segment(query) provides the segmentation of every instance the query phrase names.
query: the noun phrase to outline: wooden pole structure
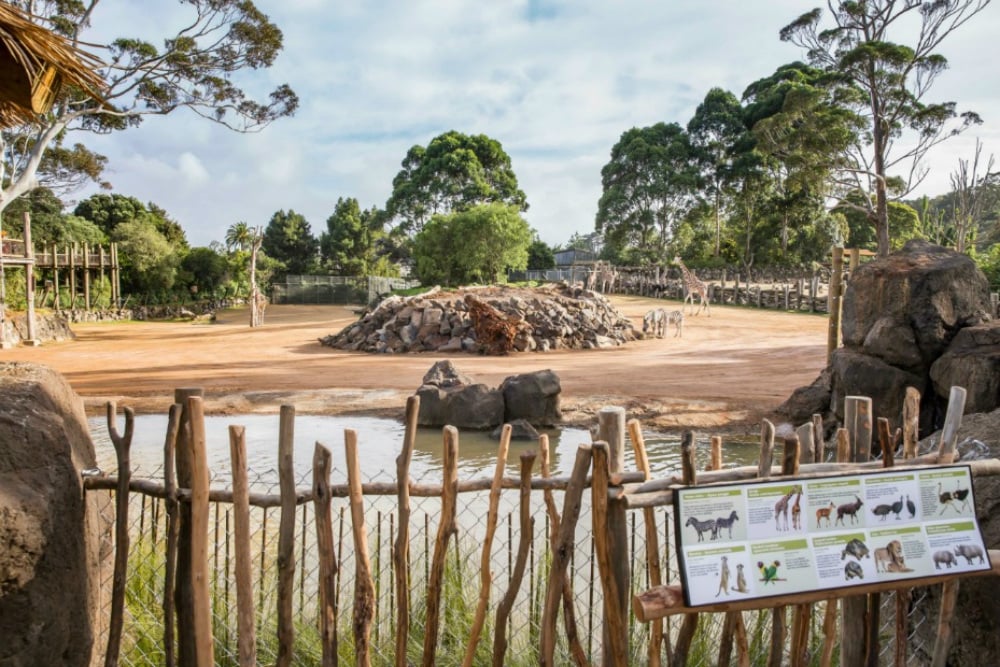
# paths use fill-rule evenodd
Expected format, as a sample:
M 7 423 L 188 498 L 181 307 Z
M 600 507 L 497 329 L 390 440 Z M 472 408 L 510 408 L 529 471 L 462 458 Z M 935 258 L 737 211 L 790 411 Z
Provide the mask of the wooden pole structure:
M 621 596 L 619 590 L 621 584 L 615 573 L 615 561 L 623 561 L 627 564 L 626 551 L 616 551 L 613 547 L 614 541 L 610 505 L 608 498 L 610 448 L 606 442 L 598 441 L 593 444 L 592 505 L 592 515 L 595 553 L 603 591 L 604 639 L 602 654 L 602 664 L 612 667 L 626 667 L 628 658 L 627 641 L 627 625 L 618 603 Z
M 919 434 L 919 416 L 920 392 L 912 387 L 907 387 L 904 400 L 903 413 L 903 457 L 908 460 L 917 457 Z
M 104 663 L 105 667 L 115 667 L 118 663 L 123 625 L 126 573 L 128 564 L 129 536 L 128 515 L 130 468 L 130 450 L 134 429 L 134 411 L 130 408 L 125 408 L 126 426 L 124 436 L 120 435 L 116 426 L 116 402 L 107 402 L 106 407 L 108 432 L 115 450 L 118 468 L 118 481 L 115 497 L 115 556 L 108 640 Z M 30 264 L 26 270 L 32 270 Z
M 178 658 L 180 667 L 190 667 L 197 664 L 194 650 L 195 638 L 191 564 L 192 560 L 192 512 L 190 503 L 180 503 L 178 509 L 178 532 L 176 566 L 177 585 L 175 589 L 175 609 L 177 617 Z M 187 490 L 192 489 L 192 459 L 194 455 L 192 440 L 192 419 L 188 398 L 203 396 L 203 390 L 199 388 L 177 388 L 174 394 L 174 402 L 182 406 L 176 444 L 176 470 L 178 487 Z
M 401 453 L 396 459 L 397 479 L 397 494 L 399 510 L 399 527 L 393 553 L 395 572 L 395 587 L 397 604 L 395 662 L 395 667 L 408 667 L 407 648 L 409 629 L 409 606 L 410 600 L 409 577 L 409 529 L 411 511 L 409 490 L 410 476 L 410 466 L 415 443 L 420 401 L 419 396 L 413 395 L 408 397 L 406 405 L 404 438 Z
M 30 213 L 26 211 L 23 213 L 25 270 L 26 290 L 25 296 L 26 300 L 27 339 L 22 343 L 29 346 L 37 346 L 39 343 L 36 332 L 35 299 L 34 256 L 31 234 L 31 226 Z
M 692 641 L 696 632 L 700 617 L 698 613 L 690 613 L 684 615 L 680 630 L 671 655 L 670 665 L 686 665 Z M 695 461 L 695 448 L 694 433 L 690 431 L 685 431 L 682 436 L 681 447 L 681 465 L 684 484 L 688 486 L 693 486 L 697 484 L 697 471 Z
M 485 622 L 493 576 L 492 571 L 492 546 L 498 520 L 499 503 L 502 489 L 501 485 L 506 467 L 512 432 L 511 424 L 504 424 L 502 428 L 493 478 L 489 496 L 486 530 L 481 553 L 480 574 L 480 591 L 462 667 L 471 667 Z
M 294 448 L 294 429 L 295 407 L 283 404 L 280 408 L 279 419 L 278 466 L 281 503 L 277 560 L 278 578 L 277 632 L 278 642 L 277 667 L 290 667 L 293 657 L 294 635 L 293 595 L 295 568 L 294 540 L 296 511 L 296 498 L 294 464 L 293 458 Z
M 115 307 L 121 307 L 120 272 L 120 268 L 117 243 L 110 244 L 111 258 L 111 268 L 112 278 L 111 282 L 112 292 L 112 302 Z
M 69 266 L 69 279 L 70 285 L 69 292 L 69 309 L 72 310 L 76 309 L 77 299 L 77 252 L 78 244 L 72 241 L 67 247 L 68 260 Z
M 319 603 L 321 654 L 321 667 L 335 667 L 338 662 L 338 641 L 335 610 L 335 604 L 337 592 L 336 579 L 338 572 L 332 526 L 330 484 L 331 452 L 318 442 L 314 445 L 313 466 L 313 497 L 316 525 L 317 544 L 319 560 L 319 587 L 320 599 Z
M 842 630 L 841 649 L 842 665 L 867 665 L 866 655 L 870 645 L 867 620 L 870 614 L 869 599 L 865 594 L 843 599 L 841 625 Z M 845 400 L 845 412 L 844 426 L 847 431 L 850 447 L 850 460 L 857 462 L 869 461 L 873 428 L 870 397 L 848 396 Z
M 438 635 L 445 563 L 449 541 L 457 532 L 456 518 L 458 478 L 457 465 L 459 450 L 459 433 L 453 426 L 446 426 L 443 430 L 443 479 L 441 516 L 436 537 L 431 570 L 427 586 L 427 606 L 422 661 L 424 667 L 434 666 Z
M 243 426 L 230 425 L 228 430 L 230 446 L 234 516 L 235 568 L 237 612 L 237 656 L 239 667 L 256 667 L 256 635 L 252 572 L 251 531 L 249 509 L 249 485 L 246 452 L 245 430 Z
M 510 613 L 522 582 L 533 537 L 534 520 L 530 512 L 530 495 L 531 491 L 530 480 L 536 455 L 534 452 L 524 452 L 520 458 L 519 526 L 520 530 L 516 561 L 507 591 L 498 606 L 496 617 L 492 662 L 493 667 L 503 667 L 508 645 L 506 630 Z M 429 663 L 425 643 L 425 667 L 431 667 L 433 661 Z
M 54 308 L 57 312 L 61 312 L 60 282 L 59 275 L 59 265 L 57 247 L 56 243 L 52 242 L 50 247 L 52 255 L 53 265 L 54 302 Z
M 187 399 L 187 408 L 190 415 L 191 467 L 191 511 L 190 568 L 193 617 L 192 622 L 195 662 L 196 667 L 211 667 L 214 663 L 214 648 L 208 563 L 209 481 L 209 469 L 207 463 L 204 412 L 201 397 L 194 396 Z
M 375 607 L 373 575 L 368 546 L 367 532 L 364 514 L 364 501 L 356 431 L 345 428 L 345 449 L 350 495 L 350 508 L 355 557 L 355 597 L 353 611 L 353 631 L 355 650 L 355 664 L 361 667 L 366 667 L 371 664 L 370 647 L 370 636 Z
M 608 502 L 606 528 L 611 559 L 610 571 L 604 572 L 605 594 L 614 593 L 610 599 L 615 606 L 614 612 L 616 619 L 605 619 L 603 636 L 605 649 L 603 663 L 607 667 L 613 664 L 614 657 L 610 648 L 619 645 L 627 652 L 628 640 L 626 620 L 629 612 L 628 602 L 630 585 L 628 536 L 625 504 L 618 500 L 612 500 Z M 624 472 L 626 417 L 624 408 L 608 406 L 600 409 L 598 413 L 598 424 L 597 437 L 608 444 L 608 475 Z M 615 638 L 609 637 L 610 625 L 616 626 L 620 636 Z M 613 588 L 606 587 L 613 580 Z M 605 610 L 609 609 L 606 598 Z
M 952 627 L 959 590 L 959 581 L 955 579 L 944 582 L 942 588 L 938 619 L 938 627 L 931 662 L 932 667 L 945 667 L 950 649 L 952 637 Z M 938 454 L 941 463 L 951 463 L 955 460 L 958 432 L 962 421 L 967 395 L 966 389 L 959 386 L 952 386 L 950 392 L 944 426 L 941 433 Z
M 83 277 L 84 299 L 85 309 L 90 310 L 91 308 L 91 291 L 90 260 L 90 248 L 89 244 L 85 243 L 82 245 L 83 251 Z
M 843 268 L 843 248 L 834 246 L 833 251 L 831 281 L 829 291 L 829 318 L 827 352 L 827 358 L 828 364 L 832 359 L 833 352 L 839 347 L 839 334 L 841 315 Z
M 174 608 L 176 585 L 177 552 L 179 525 L 179 513 L 175 475 L 176 448 L 183 405 L 176 403 L 169 407 L 168 423 L 164 446 L 164 470 L 165 502 L 167 526 L 167 538 L 165 560 L 165 575 L 163 599 L 162 603 L 164 630 L 163 635 L 165 667 L 175 667 L 174 634 L 175 622 Z
M 660 562 L 659 534 L 657 528 L 654 508 L 645 508 L 643 512 L 645 531 L 647 565 L 651 587 L 663 584 Z M 651 479 L 652 475 L 641 427 L 639 420 L 631 419 L 627 423 L 637 465 L 647 481 Z M 649 667 L 660 667 L 664 641 L 664 622 L 658 619 L 652 623 L 648 655 Z M 712 461 L 714 466 L 716 456 L 715 439 L 713 439 Z M 721 439 L 719 439 L 719 465 L 721 469 Z M 667 647 L 669 655 L 669 637 L 667 637 Z
M 545 598 L 542 619 L 540 664 L 546 667 L 555 666 L 554 657 L 559 602 L 562 598 L 566 618 L 567 640 L 575 664 L 579 667 L 588 664 L 576 632 L 575 614 L 572 610 L 572 601 L 569 575 L 567 571 L 575 545 L 575 532 L 582 506 L 582 498 L 592 460 L 592 448 L 588 445 L 582 445 L 578 448 L 568 487 L 564 496 L 564 506 L 561 519 L 557 521 L 558 515 L 553 508 L 548 511 L 553 515 L 552 562 Z M 546 491 L 546 505 L 554 504 L 551 491 Z M 543 475 L 547 476 L 547 454 L 543 454 Z M 547 451 L 547 441 L 542 450 Z

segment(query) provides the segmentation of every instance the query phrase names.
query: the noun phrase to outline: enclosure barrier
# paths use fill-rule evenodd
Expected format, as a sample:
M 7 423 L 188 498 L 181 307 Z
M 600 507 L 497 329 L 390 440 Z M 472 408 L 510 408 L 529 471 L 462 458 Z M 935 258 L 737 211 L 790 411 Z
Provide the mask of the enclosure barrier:
M 277 551 L 276 664 L 337 664 L 344 659 L 336 589 L 345 541 L 354 551 L 353 604 L 348 642 L 354 664 L 434 665 L 444 647 L 442 615 L 450 612 L 443 602 L 455 536 L 457 497 L 463 492 L 490 491 L 486 527 L 480 541 L 479 588 L 470 632 L 459 652 L 462 664 L 511 664 L 523 656 L 510 654 L 510 616 L 528 570 L 535 570 L 531 492 L 543 492 L 551 555 L 532 595 L 542 601 L 530 659 L 538 664 L 693 664 L 692 647 L 702 618 L 714 611 L 725 615 L 712 664 L 729 665 L 734 651 L 741 666 L 766 656 L 767 665 L 833 664 L 837 650 L 843 665 L 877 664 L 880 656 L 880 593 L 894 590 L 893 664 L 907 664 L 907 609 L 911 588 L 942 583 L 943 593 L 932 665 L 946 664 L 959 574 L 694 608 L 685 607 L 682 585 L 671 581 L 669 569 L 669 521 L 665 521 L 665 549 L 660 548 L 655 508 L 672 506 L 676 489 L 758 478 L 798 480 L 894 466 L 900 470 L 952 463 L 965 399 L 965 389 L 954 387 L 938 450 L 917 456 L 918 393 L 908 391 L 901 428 L 891 435 L 886 418 L 877 419 L 881 460 L 872 460 L 871 399 L 847 397 L 845 427 L 837 431 L 836 463 L 827 463 L 819 416 L 784 438 L 781 466 L 773 466 L 775 429 L 763 423 L 759 465 L 723 469 L 721 437 L 712 437 L 709 471 L 697 472 L 694 433 L 683 434 L 681 472 L 652 480 L 641 426 L 620 408 L 601 409 L 594 443 L 579 445 L 570 477 L 550 477 L 548 437 L 539 438 L 539 453 L 522 453 L 518 478 L 504 476 L 511 435 L 509 425 L 502 430 L 493 479 L 458 480 L 459 433 L 445 427 L 442 484 L 416 484 L 410 476 L 419 401 L 414 395 L 407 401 L 405 434 L 394 483 L 364 483 L 361 477 L 356 433 L 345 430 L 348 484 L 330 485 L 330 451 L 321 444 L 315 445 L 311 489 L 296 489 L 291 457 L 295 408 L 281 407 L 278 453 L 279 494 L 249 492 L 243 427 L 229 427 L 232 489 L 210 489 L 201 390 L 177 389 L 164 440 L 164 483 L 131 477 L 130 449 L 134 431 L 134 412 L 125 408 L 125 434 L 118 434 L 115 403 L 107 405 L 108 430 L 117 455 L 118 475 L 84 477 L 85 489 L 114 489 L 116 518 L 114 573 L 104 665 L 118 665 L 127 589 L 130 492 L 163 500 L 166 510 L 166 556 L 162 604 L 162 635 L 163 665 L 218 665 L 213 632 L 209 563 L 218 557 L 220 544 L 208 544 L 210 503 L 216 503 L 216 543 L 218 539 L 218 503 L 231 503 L 235 526 L 235 564 L 238 655 L 232 664 L 256 665 L 264 591 L 253 591 L 250 507 L 281 508 Z M 379 581 L 374 579 L 363 502 L 372 495 L 397 496 L 399 525 L 392 551 L 395 633 L 390 661 L 372 653 L 372 631 L 378 632 Z M 295 634 L 303 632 L 300 601 L 298 623 L 293 613 L 296 560 L 296 506 L 314 506 L 318 570 L 317 655 L 295 658 Z M 589 655 L 582 642 L 594 629 L 580 626 L 574 602 L 572 564 L 588 487 L 593 540 L 591 568 L 596 564 L 601 590 L 589 603 L 600 607 L 603 621 L 599 654 Z M 437 535 L 426 565 L 423 637 L 410 637 L 414 622 L 410 497 L 441 497 Z M 518 489 L 519 532 L 516 559 L 509 555 L 508 586 L 488 622 L 496 565 L 492 547 L 498 526 L 498 503 L 503 489 Z M 331 500 L 346 497 L 351 522 L 351 538 L 334 541 Z M 757 610 L 759 621 L 770 608 L 770 640 L 752 648 L 744 610 Z M 993 459 L 969 463 L 973 478 L 1000 474 L 1000 461 Z M 633 563 L 637 530 L 634 509 L 644 521 L 645 563 Z M 626 429 L 630 437 L 637 471 L 624 470 Z M 650 624 L 646 646 L 635 646 L 636 622 Z M 482 634 L 492 625 L 492 650 L 485 649 Z M 990 552 L 994 575 L 1000 568 L 1000 552 Z M 304 523 L 298 558 L 307 559 Z M 425 554 L 430 554 L 429 527 L 425 519 Z M 896 467 L 895 452 L 901 441 L 903 461 Z M 680 628 L 671 626 L 670 617 L 682 614 Z M 818 635 L 812 618 L 824 617 Z M 554 493 L 563 495 L 561 516 Z M 538 459 L 542 476 L 531 474 Z M 660 570 L 667 551 L 667 572 Z M 641 587 L 643 566 L 647 590 Z

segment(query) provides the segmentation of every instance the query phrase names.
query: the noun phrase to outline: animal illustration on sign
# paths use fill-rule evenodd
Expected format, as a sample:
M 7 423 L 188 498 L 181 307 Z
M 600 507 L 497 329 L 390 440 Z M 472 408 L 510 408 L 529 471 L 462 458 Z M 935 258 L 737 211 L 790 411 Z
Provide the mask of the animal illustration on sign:
M 758 562 L 757 565 L 761 575 L 761 580 L 764 584 L 773 583 L 779 581 L 785 581 L 785 579 L 777 577 L 780 561 L 774 560 L 769 566 L 762 562 Z
M 899 540 L 892 540 L 884 547 L 876 549 L 874 553 L 874 557 L 876 566 L 876 572 L 910 572 L 913 570 L 905 566 L 902 545 Z
M 745 593 L 749 592 L 744 571 L 744 566 L 741 562 L 736 565 L 737 571 L 737 583 L 733 590 L 741 593 Z
M 956 480 L 956 489 L 953 493 L 953 498 L 958 502 L 962 503 L 962 509 L 966 510 L 969 508 L 968 501 L 968 497 L 970 492 L 969 488 L 960 489 Z
M 860 561 L 863 557 L 869 557 L 869 548 L 859 539 L 853 537 L 847 544 L 842 552 L 842 559 L 843 561 L 849 554 Z
M 857 495 L 855 497 L 855 502 L 842 504 L 837 507 L 837 518 L 834 525 L 839 524 L 844 525 L 843 517 L 846 515 L 851 517 L 852 526 L 857 520 L 856 514 L 864 504 Z
M 916 513 L 916 507 L 914 502 L 910 499 L 909 495 L 906 495 L 906 506 L 911 519 L 915 517 Z
M 852 560 L 847 562 L 844 569 L 846 581 L 854 578 L 864 579 L 862 566 L 856 561 Z
M 978 562 L 981 564 L 985 563 L 983 551 L 978 545 L 970 544 L 962 544 L 954 547 L 954 551 L 955 555 L 964 557 L 969 565 L 973 565 L 973 560 L 978 558 Z
M 829 506 L 816 509 L 816 523 L 819 528 L 822 524 L 822 519 L 826 519 L 827 525 L 829 528 L 831 521 L 830 516 L 832 511 L 835 509 L 835 505 L 831 500 Z
M 791 496 L 795 494 L 800 487 L 794 486 L 789 488 L 774 506 L 775 520 L 776 531 L 789 530 L 788 523 L 788 519 L 789 503 Z M 782 529 L 781 522 L 779 519 L 783 519 L 784 526 Z
M 939 480 L 938 485 L 938 497 L 941 508 L 939 515 L 943 514 L 948 507 L 952 507 L 958 512 L 961 511 L 951 505 L 955 500 L 951 491 L 943 491 L 941 482 Z
M 702 521 L 691 515 L 688 519 L 685 525 L 693 527 L 696 531 L 698 536 L 698 541 L 704 541 L 704 532 L 710 532 L 712 540 L 716 539 L 716 521 L 713 519 Z
M 734 522 L 738 520 L 738 516 L 736 510 L 733 510 L 728 517 L 719 517 L 715 519 L 716 526 L 715 531 L 717 536 L 721 537 L 721 532 L 724 527 L 728 532 L 728 538 L 732 539 L 732 527 Z
M 720 579 L 719 588 L 717 592 L 716 597 L 723 593 L 729 596 L 729 584 L 730 570 L 728 564 L 728 558 L 722 555 L 720 565 Z
M 935 569 L 941 569 L 942 564 L 946 565 L 947 569 L 951 569 L 952 566 L 957 564 L 955 556 L 951 551 L 945 550 L 934 552 L 933 557 L 935 565 Z
M 872 514 L 879 517 L 881 521 L 884 521 L 887 515 L 891 512 L 892 508 L 891 505 L 885 504 L 881 504 L 876 506 L 872 510 Z

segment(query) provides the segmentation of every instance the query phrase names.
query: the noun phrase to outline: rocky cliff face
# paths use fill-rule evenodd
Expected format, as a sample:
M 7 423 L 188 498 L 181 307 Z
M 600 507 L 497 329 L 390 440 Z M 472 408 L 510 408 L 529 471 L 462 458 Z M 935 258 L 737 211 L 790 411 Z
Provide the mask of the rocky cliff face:
M 99 568 L 110 552 L 107 520 L 108 498 L 103 494 L 84 495 L 80 471 L 94 465 L 94 452 L 81 402 L 60 374 L 43 366 L 21 363 L 0 363 L 0 403 L 5 407 L 0 417 L 0 635 L 0 665 L 14 667 L 34 665 L 86 667 L 96 661 L 94 645 L 101 619 Z
M 372 310 L 365 313 L 358 322 L 335 334 L 319 339 L 322 344 L 345 350 L 385 353 L 429 352 L 487 352 L 483 345 L 484 333 L 477 330 L 467 294 L 501 312 L 518 331 L 512 340 L 515 351 L 543 351 L 559 349 L 589 349 L 615 347 L 641 337 L 629 320 L 620 313 L 599 293 L 563 284 L 532 289 L 501 287 L 432 292 L 412 297 L 388 297 Z

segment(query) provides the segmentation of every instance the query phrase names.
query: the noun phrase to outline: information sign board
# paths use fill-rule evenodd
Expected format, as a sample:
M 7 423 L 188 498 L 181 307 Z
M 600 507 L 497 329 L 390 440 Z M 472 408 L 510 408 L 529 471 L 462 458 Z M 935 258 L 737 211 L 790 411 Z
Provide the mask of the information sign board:
M 686 605 L 691 606 L 791 594 L 872 583 L 991 569 L 989 558 L 976 518 L 969 466 L 938 466 L 794 480 L 785 479 L 678 489 L 674 498 L 678 557 Z

